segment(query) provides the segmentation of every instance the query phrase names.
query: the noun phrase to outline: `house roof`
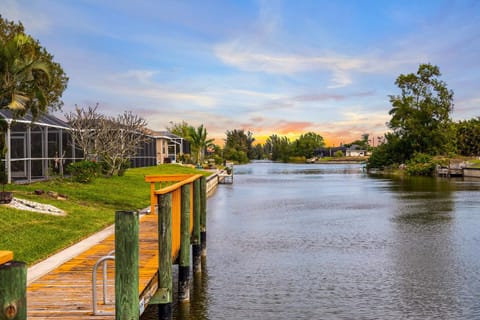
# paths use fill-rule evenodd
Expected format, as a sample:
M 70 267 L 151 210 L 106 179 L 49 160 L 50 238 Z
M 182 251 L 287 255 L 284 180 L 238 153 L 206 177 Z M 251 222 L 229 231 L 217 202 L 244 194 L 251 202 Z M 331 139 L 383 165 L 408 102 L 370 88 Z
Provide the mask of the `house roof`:
M 150 134 L 152 137 L 157 138 L 166 138 L 171 140 L 178 139 L 183 139 L 183 138 L 172 133 L 168 131 L 151 131 Z
M 8 109 L 0 109 L 0 116 L 5 119 L 9 123 L 16 122 L 18 123 L 35 124 L 35 125 L 51 127 L 63 129 L 71 129 L 71 127 L 65 122 L 50 114 L 45 114 L 41 115 L 34 119 L 31 113 L 28 113 L 23 116 L 19 117 L 15 117 L 12 111 Z

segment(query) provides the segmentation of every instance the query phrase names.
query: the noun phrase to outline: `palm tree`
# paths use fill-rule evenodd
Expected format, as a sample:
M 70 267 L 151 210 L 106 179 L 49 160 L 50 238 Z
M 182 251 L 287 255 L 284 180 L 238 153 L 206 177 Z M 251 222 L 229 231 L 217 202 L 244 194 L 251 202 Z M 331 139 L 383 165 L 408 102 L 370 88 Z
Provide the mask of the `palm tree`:
M 34 40 L 30 36 L 23 34 L 17 34 L 12 38 L 4 40 L 0 40 L 0 108 L 8 108 L 18 113 L 22 114 L 29 110 L 35 115 L 46 110 L 49 103 L 48 98 L 48 94 L 45 90 L 48 86 L 50 82 L 50 71 L 49 64 L 41 59 L 38 50 L 36 49 Z
M 207 131 L 202 124 L 197 128 L 189 127 L 189 140 L 191 144 L 192 151 L 196 154 L 196 162 L 200 164 L 203 160 L 204 152 L 207 147 L 213 143 L 214 139 L 207 139 Z

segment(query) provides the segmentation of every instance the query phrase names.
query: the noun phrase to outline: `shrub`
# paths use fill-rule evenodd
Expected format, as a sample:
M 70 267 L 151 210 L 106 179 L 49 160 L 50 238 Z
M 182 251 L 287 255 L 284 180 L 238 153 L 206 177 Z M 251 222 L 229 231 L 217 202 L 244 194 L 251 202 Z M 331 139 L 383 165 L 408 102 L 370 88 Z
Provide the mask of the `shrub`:
M 83 183 L 87 183 L 93 180 L 97 175 L 100 168 L 98 163 L 92 161 L 85 160 L 77 162 L 71 163 L 68 165 L 67 170 L 71 175 L 73 180 L 77 182 Z
M 407 161 L 406 166 L 406 173 L 409 175 L 417 175 L 430 176 L 434 174 L 436 167 L 436 163 L 430 155 L 421 153 L 415 153 L 411 159 Z
M 305 163 L 306 161 L 306 157 L 304 156 L 294 156 L 289 158 L 289 162 L 294 163 Z

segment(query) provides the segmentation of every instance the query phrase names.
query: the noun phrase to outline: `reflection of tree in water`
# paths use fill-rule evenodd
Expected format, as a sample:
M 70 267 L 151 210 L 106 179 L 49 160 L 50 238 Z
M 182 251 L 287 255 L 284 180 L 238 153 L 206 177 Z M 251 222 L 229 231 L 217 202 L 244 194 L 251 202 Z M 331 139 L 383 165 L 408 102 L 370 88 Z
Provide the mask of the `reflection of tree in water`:
M 394 219 L 405 223 L 420 224 L 424 227 L 429 224 L 442 223 L 452 219 L 451 213 L 454 209 L 454 203 L 452 193 L 456 191 L 456 185 L 445 179 L 438 179 L 427 177 L 395 177 L 389 188 L 393 193 L 393 198 L 397 199 L 395 208 L 395 215 Z
M 392 205 L 394 215 L 392 220 L 394 226 L 392 235 L 394 239 L 391 251 L 391 262 L 393 271 L 392 292 L 392 297 L 400 310 L 407 318 L 411 317 L 421 319 L 431 318 L 446 319 L 452 319 L 461 315 L 461 308 L 457 299 L 461 286 L 462 275 L 455 251 L 453 218 L 454 206 L 453 192 L 456 186 L 447 180 L 428 178 L 408 178 L 395 179 L 390 187 L 394 201 Z

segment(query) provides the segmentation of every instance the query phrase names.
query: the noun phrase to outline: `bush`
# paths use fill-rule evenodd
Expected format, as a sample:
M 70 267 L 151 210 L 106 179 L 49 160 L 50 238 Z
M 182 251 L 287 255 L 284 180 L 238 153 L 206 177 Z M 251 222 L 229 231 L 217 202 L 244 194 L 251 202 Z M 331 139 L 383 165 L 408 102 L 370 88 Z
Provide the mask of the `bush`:
M 406 173 L 409 175 L 413 175 L 430 176 L 434 174 L 436 167 L 436 163 L 430 155 L 421 153 L 415 153 L 411 159 L 407 161 L 406 166 Z
M 290 157 L 289 160 L 290 163 L 305 163 L 306 161 L 306 157 L 304 156 L 292 156 L 294 157 Z
M 77 162 L 71 163 L 67 166 L 67 170 L 71 175 L 73 180 L 77 182 L 83 183 L 87 183 L 93 180 L 97 175 L 100 168 L 98 163 L 92 161 L 85 160 Z
M 334 153 L 334 157 L 338 158 L 339 157 L 343 157 L 344 155 L 344 153 L 340 150 L 339 150 Z

